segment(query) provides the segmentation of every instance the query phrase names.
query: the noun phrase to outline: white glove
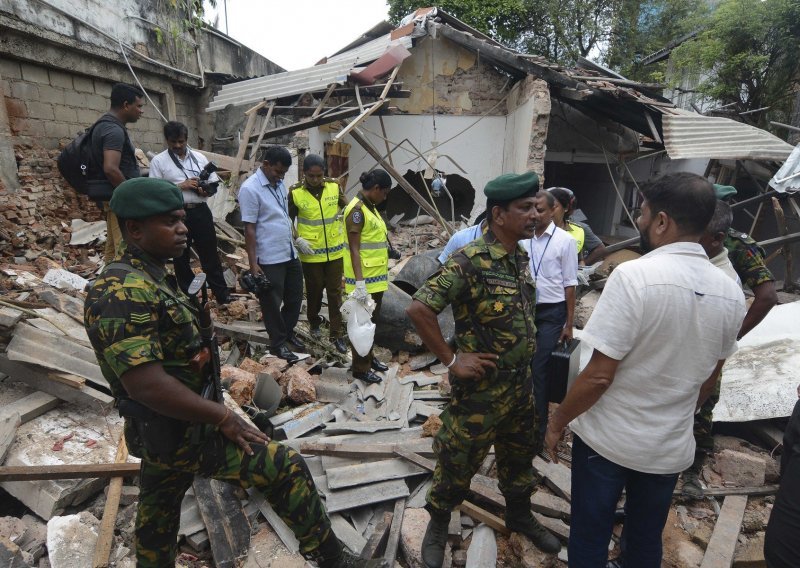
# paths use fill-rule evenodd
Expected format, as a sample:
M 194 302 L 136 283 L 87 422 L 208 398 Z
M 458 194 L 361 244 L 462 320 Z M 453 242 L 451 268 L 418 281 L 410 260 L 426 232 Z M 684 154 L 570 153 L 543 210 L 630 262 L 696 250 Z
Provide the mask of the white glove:
M 367 304 L 369 297 L 369 295 L 366 288 L 366 284 L 364 280 L 356 281 L 355 288 L 351 295 L 354 299 L 363 305 Z
M 301 237 L 297 237 L 294 242 L 297 249 L 301 254 L 310 255 L 314 253 L 314 250 L 310 244 L 307 240 Z

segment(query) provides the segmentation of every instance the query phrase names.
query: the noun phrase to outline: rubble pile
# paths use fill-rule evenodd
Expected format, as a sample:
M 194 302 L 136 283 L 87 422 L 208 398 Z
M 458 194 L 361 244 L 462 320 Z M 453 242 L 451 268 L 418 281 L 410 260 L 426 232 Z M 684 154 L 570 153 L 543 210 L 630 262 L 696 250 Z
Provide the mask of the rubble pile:
M 127 456 L 122 440 L 122 424 L 82 326 L 83 286 L 97 268 L 93 262 L 71 266 L 40 258 L 33 263 L 0 265 L 0 412 L 0 484 L 5 504 L 0 512 L 0 558 L 8 558 L 10 566 L 90 566 L 100 550 L 109 566 L 134 567 L 133 526 L 138 498 L 136 458 Z M 348 357 L 336 353 L 325 339 L 313 339 L 302 317 L 297 331 L 310 348 L 294 366 L 267 354 L 268 336 L 263 330 L 256 300 L 240 292 L 233 303 L 216 309 L 215 328 L 220 342 L 225 404 L 274 438 L 303 453 L 338 537 L 356 554 L 397 558 L 401 566 L 421 567 L 420 546 L 429 515 L 423 507 L 435 465 L 431 442 L 442 423 L 438 417 L 451 395 L 446 368 L 429 353 L 376 347 L 377 356 L 391 367 L 380 384 L 365 384 L 348 374 Z M 717 436 L 715 453 L 701 473 L 709 498 L 698 502 L 676 498 L 667 526 L 664 566 L 699 566 L 707 550 L 728 549 L 734 566 L 754 566 L 763 560 L 763 539 L 777 480 L 777 463 L 768 450 L 733 437 Z M 303 566 L 296 539 L 262 497 L 219 482 L 197 479 L 184 499 L 181 514 L 179 566 L 214 566 L 236 561 L 245 566 Z M 494 452 L 490 453 L 472 481 L 472 496 L 452 516 L 447 566 L 566 566 L 566 547 L 557 556 L 540 553 L 524 536 L 508 534 L 503 521 L 505 502 L 498 485 Z M 535 517 L 566 544 L 569 534 L 570 501 L 569 436 L 560 448 L 559 465 L 537 456 L 533 466 L 543 482 L 530 501 Z M 415 254 L 415 235 L 401 226 L 393 235 L 393 243 L 405 256 L 391 270 L 396 275 L 440 233 L 432 223 L 429 236 L 417 233 L 419 252 Z M 89 471 L 71 479 L 24 477 L 30 472 L 72 466 L 89 463 Z M 735 507 L 736 541 L 719 543 L 718 520 L 730 533 L 728 510 Z M 579 312 L 587 320 L 599 291 L 584 295 Z M 239 266 L 240 246 L 227 253 L 232 271 Z M 115 467 L 111 482 L 98 471 Z M 618 525 L 611 555 L 618 553 Z M 96 257 L 91 250 L 79 249 L 86 258 Z M 229 503 L 223 512 L 217 503 Z

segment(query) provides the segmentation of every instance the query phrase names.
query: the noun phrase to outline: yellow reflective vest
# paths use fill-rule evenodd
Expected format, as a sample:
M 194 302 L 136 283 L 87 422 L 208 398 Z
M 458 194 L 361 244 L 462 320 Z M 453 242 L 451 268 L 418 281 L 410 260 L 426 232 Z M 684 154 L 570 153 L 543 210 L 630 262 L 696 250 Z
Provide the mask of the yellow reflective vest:
M 325 182 L 319 201 L 304 185 L 293 188 L 291 194 L 294 203 L 298 210 L 297 221 L 297 235 L 308 241 L 314 250 L 313 254 L 298 254 L 301 262 L 314 263 L 326 262 L 344 257 L 345 247 L 343 225 L 342 221 L 337 217 L 339 210 L 338 202 L 340 193 L 339 185 L 334 182 Z
M 585 232 L 583 228 L 578 225 L 571 222 L 567 222 L 567 231 L 573 239 L 575 239 L 577 247 L 577 252 L 580 258 L 580 256 L 584 246 L 585 236 Z
M 385 223 L 379 214 L 375 213 L 367 206 L 362 206 L 360 210 L 364 217 L 364 225 L 361 234 L 360 253 L 362 273 L 368 293 L 382 292 L 388 289 L 388 250 L 387 229 Z M 351 254 L 344 254 L 344 266 L 345 288 L 347 293 L 353 292 L 356 280 L 352 265 Z M 361 202 L 357 196 L 346 206 L 343 218 L 347 219 L 354 207 Z

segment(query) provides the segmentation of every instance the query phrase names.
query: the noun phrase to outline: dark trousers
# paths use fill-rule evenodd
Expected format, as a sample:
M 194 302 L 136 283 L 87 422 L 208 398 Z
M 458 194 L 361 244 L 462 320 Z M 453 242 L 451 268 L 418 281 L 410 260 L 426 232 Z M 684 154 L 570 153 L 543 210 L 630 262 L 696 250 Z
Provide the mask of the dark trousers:
M 302 266 L 306 292 L 308 321 L 311 328 L 317 328 L 322 324 L 322 319 L 319 315 L 322 303 L 323 291 L 327 291 L 328 309 L 330 321 L 330 339 L 342 338 L 343 334 L 342 316 L 340 310 L 342 302 L 343 259 L 331 260 L 333 261 L 313 263 L 303 262 Z
M 264 264 L 259 266 L 272 285 L 271 291 L 259 298 L 263 316 L 265 328 L 269 335 L 272 349 L 280 348 L 292 335 L 300 314 L 303 296 L 303 274 L 301 262 L 297 258 L 286 262 L 275 264 Z
M 370 370 L 373 357 L 373 348 L 371 348 L 368 354 L 362 357 L 356 352 L 355 348 L 351 347 L 352 361 L 351 370 L 354 372 L 365 372 Z M 371 296 L 376 305 L 372 315 L 371 320 L 373 323 L 377 323 L 377 319 L 380 311 L 382 299 L 384 292 L 371 293 Z
M 224 279 L 222 266 L 218 256 L 216 236 L 212 213 L 206 203 L 199 206 L 185 209 L 184 224 L 188 227 L 187 247 L 182 255 L 173 261 L 175 272 L 180 287 L 185 293 L 195 276 L 190 266 L 191 255 L 190 246 L 197 252 L 203 270 L 207 277 L 207 284 L 218 300 L 227 300 L 229 291 Z
M 768 568 L 792 568 L 797 566 L 800 559 L 800 492 L 800 400 L 796 404 L 784 435 L 781 463 L 781 481 L 766 531 L 764 551 Z
M 566 321 L 567 314 L 566 301 L 557 303 L 544 303 L 536 305 L 535 321 L 536 329 L 536 350 L 531 363 L 533 376 L 534 394 L 537 416 L 539 423 L 539 432 L 543 436 L 547 429 L 548 415 L 548 395 L 547 374 L 550 357 L 556 347 Z
M 622 537 L 622 548 L 625 566 L 635 568 L 660 568 L 662 555 L 662 536 L 678 474 L 663 475 L 643 473 L 623 467 L 600 456 L 576 435 L 573 440 L 572 457 L 572 490 L 570 535 L 568 547 L 569 568 L 605 568 L 608 556 L 608 547 L 614 524 L 616 507 L 624 488 L 626 492 L 625 521 Z

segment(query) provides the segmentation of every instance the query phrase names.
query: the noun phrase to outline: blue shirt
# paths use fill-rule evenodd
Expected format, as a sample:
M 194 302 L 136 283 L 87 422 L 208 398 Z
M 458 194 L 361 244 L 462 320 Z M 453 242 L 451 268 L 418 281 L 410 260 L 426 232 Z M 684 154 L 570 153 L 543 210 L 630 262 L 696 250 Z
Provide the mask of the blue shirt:
M 259 169 L 243 183 L 239 191 L 238 197 L 243 223 L 255 223 L 256 235 L 256 255 L 258 264 L 278 264 L 297 258 L 297 253 L 294 247 L 291 222 L 288 211 L 288 202 L 286 188 L 281 180 L 274 186 L 270 185 L 263 171 Z
M 468 227 L 459 231 L 452 235 L 437 260 L 443 265 L 452 254 L 465 246 L 482 235 L 485 221 L 478 224 Z

